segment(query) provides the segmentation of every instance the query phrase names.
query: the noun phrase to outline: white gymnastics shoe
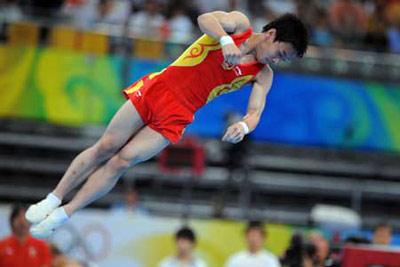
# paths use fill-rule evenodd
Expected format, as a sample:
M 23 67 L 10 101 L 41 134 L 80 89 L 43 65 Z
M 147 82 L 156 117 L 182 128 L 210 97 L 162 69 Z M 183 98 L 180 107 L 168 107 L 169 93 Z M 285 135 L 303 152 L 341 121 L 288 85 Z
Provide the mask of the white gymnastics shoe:
M 56 229 L 64 224 L 69 218 L 65 211 L 63 207 L 61 207 L 56 209 L 48 216 L 43 221 L 38 224 L 34 225 L 31 226 L 30 231 L 31 235 L 36 238 L 40 238 L 44 239 L 50 237 L 55 230 Z
M 53 194 L 51 193 L 46 196 L 47 197 L 36 204 L 30 206 L 26 212 L 25 215 L 26 219 L 32 224 L 36 224 L 41 222 L 42 221 L 54 210 L 61 204 L 61 200 Z

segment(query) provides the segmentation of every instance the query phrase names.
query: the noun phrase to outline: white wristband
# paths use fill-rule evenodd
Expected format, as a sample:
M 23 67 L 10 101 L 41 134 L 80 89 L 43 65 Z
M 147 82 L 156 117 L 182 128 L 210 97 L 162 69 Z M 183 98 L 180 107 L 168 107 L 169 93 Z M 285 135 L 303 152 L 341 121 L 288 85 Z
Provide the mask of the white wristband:
M 250 131 L 248 126 L 244 121 L 240 121 L 239 123 L 243 128 L 246 136 Z
M 232 38 L 230 37 L 232 36 L 226 35 L 221 37 L 219 43 L 220 41 L 221 46 L 224 46 L 228 44 L 233 44 L 234 42 Z

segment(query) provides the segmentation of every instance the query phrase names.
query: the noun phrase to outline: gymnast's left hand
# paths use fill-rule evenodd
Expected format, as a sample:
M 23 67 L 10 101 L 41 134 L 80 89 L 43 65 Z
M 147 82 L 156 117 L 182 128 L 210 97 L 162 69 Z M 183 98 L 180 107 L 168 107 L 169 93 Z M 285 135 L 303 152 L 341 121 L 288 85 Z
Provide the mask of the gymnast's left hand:
M 245 131 L 243 127 L 240 123 L 236 123 L 230 126 L 229 126 L 226 132 L 222 138 L 222 141 L 229 142 L 235 144 L 243 140 L 243 139 L 245 135 Z

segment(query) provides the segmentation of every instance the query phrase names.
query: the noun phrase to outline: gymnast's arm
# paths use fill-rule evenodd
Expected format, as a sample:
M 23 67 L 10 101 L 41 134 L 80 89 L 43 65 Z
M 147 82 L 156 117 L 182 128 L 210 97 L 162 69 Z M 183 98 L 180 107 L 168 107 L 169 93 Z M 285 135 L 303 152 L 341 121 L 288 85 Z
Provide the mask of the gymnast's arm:
M 256 128 L 258 124 L 265 106 L 266 100 L 267 95 L 272 85 L 273 77 L 273 72 L 271 68 L 267 64 L 258 74 L 254 83 L 249 100 L 248 104 L 247 113 L 242 120 L 247 124 L 250 132 Z
M 222 138 L 222 141 L 233 143 L 237 143 L 243 140 L 244 136 L 255 129 L 259 122 L 261 116 L 264 109 L 267 95 L 272 85 L 273 76 L 273 72 L 271 68 L 267 65 L 257 74 L 248 103 L 247 114 L 243 117 L 242 121 L 236 123 L 228 127 L 227 131 Z
M 245 31 L 250 27 L 250 23 L 248 18 L 242 13 L 237 11 L 229 12 L 217 11 L 201 14 L 197 19 L 199 26 L 200 30 L 207 35 L 215 39 L 220 41 L 225 62 L 231 65 L 237 65 L 239 62 L 241 57 L 241 53 L 240 49 L 236 46 L 232 38 L 228 34 L 228 33 L 232 34 L 241 33 Z
M 198 16 L 197 20 L 200 30 L 204 33 L 212 37 L 217 40 L 220 40 L 221 37 L 228 35 L 228 33 L 233 34 L 240 33 L 246 31 L 250 26 L 250 22 L 246 15 L 238 11 L 227 12 L 219 11 L 215 11 L 213 12 L 205 13 L 199 16 Z

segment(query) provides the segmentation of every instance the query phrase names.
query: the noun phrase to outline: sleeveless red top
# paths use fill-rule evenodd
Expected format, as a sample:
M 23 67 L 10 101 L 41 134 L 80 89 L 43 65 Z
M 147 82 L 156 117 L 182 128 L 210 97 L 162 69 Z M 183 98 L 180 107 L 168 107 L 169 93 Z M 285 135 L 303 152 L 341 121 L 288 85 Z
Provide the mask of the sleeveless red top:
M 218 41 L 209 36 L 204 34 L 185 50 L 182 55 L 166 68 L 160 72 L 148 75 L 144 78 L 156 81 L 161 81 L 166 85 L 166 89 L 172 92 L 180 103 L 187 107 L 194 112 L 219 95 L 234 91 L 240 88 L 245 84 L 253 80 L 258 73 L 265 65 L 256 61 L 231 67 L 227 67 L 224 61 L 221 47 Z M 251 36 L 253 31 L 250 27 L 244 33 L 230 35 L 238 47 Z M 139 86 L 134 86 L 129 90 L 135 90 Z

